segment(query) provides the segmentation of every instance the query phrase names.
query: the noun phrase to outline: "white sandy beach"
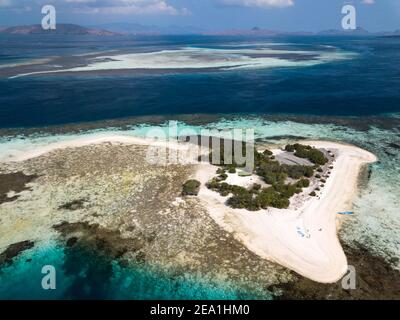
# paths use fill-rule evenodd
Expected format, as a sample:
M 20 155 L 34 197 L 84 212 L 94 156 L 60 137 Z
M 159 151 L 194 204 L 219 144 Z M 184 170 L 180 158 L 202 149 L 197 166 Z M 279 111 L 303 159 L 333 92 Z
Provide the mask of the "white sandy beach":
M 260 256 L 278 263 L 312 280 L 323 283 L 337 282 L 347 271 L 347 261 L 337 236 L 337 212 L 352 210 L 352 200 L 356 197 L 358 176 L 362 166 L 377 161 L 376 157 L 369 152 L 353 146 L 331 142 L 319 141 L 303 141 L 302 144 L 309 144 L 318 148 L 324 148 L 335 150 L 338 155 L 335 159 L 334 168 L 324 187 L 320 197 L 302 196 L 307 200 L 298 205 L 285 210 L 271 209 L 255 212 L 231 209 L 224 204 L 225 199 L 217 193 L 206 188 L 205 183 L 215 176 L 216 167 L 209 164 L 197 164 L 198 170 L 193 176 L 202 183 L 199 198 L 208 210 L 212 218 L 224 229 L 230 232 L 249 249 Z M 81 147 L 86 145 L 110 142 L 116 143 L 145 145 L 154 144 L 152 140 L 136 137 L 112 134 L 98 136 L 94 135 L 40 146 L 27 150 L 17 152 L 6 161 L 22 161 L 39 156 L 59 148 Z M 249 185 L 255 182 L 248 177 L 237 177 Z M 178 148 L 178 144 L 169 143 L 169 148 Z M 158 145 L 165 146 L 165 142 L 159 140 Z M 299 232 L 308 235 L 302 238 Z M 308 190 L 304 190 L 304 194 L 308 195 Z
M 226 199 L 202 185 L 199 196 L 204 202 L 215 221 L 222 227 L 231 232 L 251 250 L 258 255 L 287 267 L 308 278 L 321 283 L 332 283 L 337 281 L 347 272 L 347 260 L 337 237 L 337 226 L 336 221 L 338 212 L 352 209 L 352 201 L 356 195 L 358 175 L 362 166 L 377 161 L 376 157 L 369 152 L 353 146 L 330 142 L 318 141 L 302 141 L 303 144 L 308 144 L 320 148 L 335 149 L 339 154 L 334 164 L 334 168 L 321 194 L 320 198 L 308 196 L 306 201 L 299 208 L 279 209 L 271 209 L 255 212 L 239 209 L 232 209 L 223 204 Z M 204 163 L 196 174 L 197 179 L 204 183 L 214 176 L 215 167 Z M 308 236 L 302 237 L 298 231 Z

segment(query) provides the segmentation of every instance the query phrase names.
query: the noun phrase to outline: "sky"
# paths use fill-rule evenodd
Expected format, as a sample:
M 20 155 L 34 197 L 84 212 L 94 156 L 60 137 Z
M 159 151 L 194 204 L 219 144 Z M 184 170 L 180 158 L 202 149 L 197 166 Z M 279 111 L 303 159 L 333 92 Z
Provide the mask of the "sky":
M 0 26 L 6 26 L 30 24 L 40 24 L 42 19 L 41 8 L 45 5 L 53 5 L 56 9 L 58 23 L 74 23 L 84 25 L 91 25 L 120 22 L 135 23 L 147 25 L 167 26 L 171 25 L 182 26 L 191 26 L 210 31 L 218 31 L 230 29 L 249 29 L 256 26 L 261 28 L 284 31 L 319 31 L 329 29 L 340 29 L 342 16 L 341 10 L 344 5 L 351 4 L 356 8 L 357 16 L 357 25 L 371 31 L 389 31 L 400 29 L 400 0 L 250 0 L 0 0 Z

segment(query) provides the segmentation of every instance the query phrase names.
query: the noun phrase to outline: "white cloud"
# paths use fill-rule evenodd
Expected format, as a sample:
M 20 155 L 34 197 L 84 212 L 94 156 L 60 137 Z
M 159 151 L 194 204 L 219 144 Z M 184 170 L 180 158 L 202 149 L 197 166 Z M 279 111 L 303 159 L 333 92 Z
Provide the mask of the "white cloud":
M 148 15 L 152 14 L 175 15 L 187 15 L 191 12 L 185 8 L 176 8 L 167 2 L 170 0 L 53 0 L 52 3 L 56 8 L 56 9 L 61 8 L 66 11 L 71 11 L 75 13 L 108 14 L 138 14 Z M 48 0 L 4 0 L 0 0 L 0 7 L 18 9 L 29 3 L 35 2 L 38 5 L 44 5 L 48 3 Z
M 75 12 L 90 13 L 97 14 L 95 13 L 110 14 L 155 14 L 178 15 L 184 15 L 190 13 L 186 8 L 178 9 L 169 4 L 164 0 L 112 0 L 114 1 L 106 0 L 66 0 L 70 2 L 82 3 L 86 4 L 75 8 Z
M 220 0 L 225 4 L 230 5 L 234 5 L 248 7 L 286 7 L 294 5 L 294 0 Z
M 375 2 L 375 0 L 362 0 L 362 3 L 367 4 L 374 4 Z

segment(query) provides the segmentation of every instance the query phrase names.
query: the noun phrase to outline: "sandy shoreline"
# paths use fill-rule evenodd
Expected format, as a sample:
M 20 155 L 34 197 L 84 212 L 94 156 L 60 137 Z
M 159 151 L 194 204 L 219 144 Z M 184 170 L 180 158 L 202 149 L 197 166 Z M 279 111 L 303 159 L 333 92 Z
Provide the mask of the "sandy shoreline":
M 337 237 L 337 212 L 350 210 L 357 191 L 357 179 L 362 166 L 377 161 L 376 157 L 369 152 L 353 146 L 331 142 L 317 141 L 302 141 L 303 144 L 309 144 L 316 147 L 334 149 L 338 151 L 339 155 L 335 161 L 335 167 L 322 192 L 320 198 L 309 197 L 301 207 L 282 210 L 276 209 L 270 209 L 259 212 L 250 212 L 246 210 L 232 209 L 223 204 L 224 198 L 202 186 L 199 196 L 207 207 L 210 214 L 219 225 L 229 231 L 234 233 L 235 237 L 243 243 L 251 250 L 260 256 L 283 265 L 312 280 L 323 283 L 332 283 L 337 281 L 347 272 L 347 260 Z M 209 173 L 216 168 L 204 163 L 195 176 L 204 184 L 213 175 Z M 298 229 L 309 234 L 310 238 L 298 236 Z
M 302 142 L 321 148 L 337 149 L 339 155 L 336 159 L 334 168 L 319 199 L 310 197 L 298 208 L 290 208 L 285 210 L 271 209 L 267 211 L 253 212 L 232 209 L 223 204 L 223 198 L 216 193 L 206 188 L 204 184 L 215 175 L 216 167 L 209 164 L 197 164 L 196 178 L 203 183 L 198 197 L 213 219 L 225 230 L 230 232 L 250 250 L 263 258 L 276 262 L 312 280 L 323 283 L 330 283 L 335 282 L 343 276 L 347 269 L 347 260 L 337 237 L 337 230 L 336 223 L 338 211 L 350 210 L 357 190 L 357 180 L 360 169 L 365 164 L 375 162 L 376 158 L 373 154 L 353 146 L 333 142 L 315 141 Z M 104 135 L 85 137 L 63 142 L 54 143 L 18 153 L 8 160 L 18 162 L 37 157 L 57 149 L 73 148 L 109 142 L 137 145 L 148 145 L 154 141 L 142 138 L 119 135 Z M 301 238 L 297 232 L 298 228 L 310 234 L 310 238 Z M 178 146 L 170 143 L 170 149 Z M 158 145 L 165 145 L 165 142 L 159 141 Z

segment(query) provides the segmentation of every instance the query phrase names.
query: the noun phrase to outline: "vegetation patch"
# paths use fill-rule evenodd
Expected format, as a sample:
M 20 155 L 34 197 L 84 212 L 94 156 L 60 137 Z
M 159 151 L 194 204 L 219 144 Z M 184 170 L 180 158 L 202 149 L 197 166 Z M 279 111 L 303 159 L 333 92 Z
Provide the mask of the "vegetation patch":
M 220 153 L 221 167 L 217 171 L 218 176 L 209 181 L 206 186 L 210 189 L 217 192 L 224 197 L 228 197 L 226 204 L 232 208 L 256 211 L 271 207 L 283 209 L 289 207 L 290 203 L 290 198 L 297 194 L 301 193 L 303 189 L 310 186 L 310 178 L 314 176 L 314 172 L 320 165 L 324 164 L 328 161 L 324 156 L 322 152 L 316 149 L 306 146 L 288 145 L 286 149 L 292 150 L 316 163 L 316 166 L 295 165 L 281 164 L 272 157 L 273 152 L 266 150 L 261 153 L 256 150 L 254 152 L 255 167 L 253 172 L 246 173 L 248 175 L 255 174 L 262 178 L 265 183 L 270 186 L 264 188 L 259 184 L 255 184 L 249 188 L 235 185 L 231 185 L 225 182 L 227 176 L 226 171 L 234 173 L 239 166 L 235 164 L 225 164 L 224 151 Z M 289 183 L 286 182 L 288 178 L 295 181 Z M 241 171 L 238 175 L 241 176 Z
M 328 160 L 323 153 L 319 150 L 313 147 L 309 146 L 307 146 L 296 143 L 297 144 L 290 145 L 286 145 L 285 150 L 289 152 L 294 152 L 294 155 L 300 158 L 304 158 L 309 160 L 313 163 L 317 165 L 325 165 L 328 161 Z
M 183 196 L 197 196 L 199 192 L 201 184 L 199 181 L 195 180 L 189 180 L 184 183 L 182 193 Z

